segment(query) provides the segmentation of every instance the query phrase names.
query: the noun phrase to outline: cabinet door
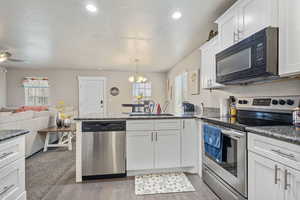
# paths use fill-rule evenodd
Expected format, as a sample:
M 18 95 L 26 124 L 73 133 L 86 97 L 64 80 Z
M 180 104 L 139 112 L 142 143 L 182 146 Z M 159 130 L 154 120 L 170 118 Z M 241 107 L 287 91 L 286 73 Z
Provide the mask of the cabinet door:
M 223 15 L 220 20 L 217 21 L 218 25 L 219 33 L 220 47 L 220 51 L 221 51 L 233 45 L 237 40 L 237 38 L 238 40 L 236 31 L 237 29 L 237 15 L 235 7 L 234 9 L 232 9 L 228 12 Z
M 167 130 L 165 131 L 158 131 L 156 132 L 155 141 L 155 168 L 161 169 L 162 168 L 171 168 L 180 167 L 180 131 L 178 130 Z
M 204 89 L 209 89 L 210 70 L 209 69 L 207 66 L 209 66 L 209 49 L 207 48 L 201 48 L 201 72 L 200 70 L 201 78 L 201 87 Z
M 299 200 L 300 198 L 300 171 L 296 171 L 296 170 L 290 168 L 286 168 L 287 171 L 284 173 L 287 173 L 286 176 L 287 179 L 286 182 L 287 185 L 285 191 L 286 189 L 286 200 Z
M 127 142 L 127 170 L 136 170 L 153 169 L 154 167 L 154 138 L 151 133 L 152 132 L 142 131 L 128 131 L 127 134 L 126 138 Z
M 265 28 L 269 26 L 277 26 L 278 13 L 276 8 L 277 0 L 242 0 L 238 7 L 238 29 L 237 29 L 239 41 Z
M 196 120 L 192 119 L 185 119 L 187 120 L 182 120 L 181 143 L 181 148 L 182 146 L 181 155 L 181 163 L 182 167 L 192 167 L 197 166 L 198 156 L 198 143 L 199 143 L 198 139 L 196 123 Z
M 219 43 L 218 38 L 213 38 L 213 39 L 206 43 L 201 47 L 201 60 L 202 58 L 201 67 L 201 74 L 202 88 L 206 89 L 210 89 L 223 87 L 223 85 L 216 83 L 216 55 L 217 51 L 219 48 Z
M 269 199 L 276 200 L 284 200 L 283 179 L 283 166 L 271 160 L 251 152 L 249 152 L 248 157 L 248 200 L 265 200 Z M 277 184 L 275 181 L 276 175 L 277 177 Z M 275 171 L 276 166 L 279 167 Z
M 300 32 L 300 23 L 299 18 L 300 20 L 300 14 L 299 10 L 300 6 L 300 0 L 280 0 L 279 3 L 279 27 L 280 31 L 279 38 L 279 74 L 282 76 L 292 75 L 296 74 L 300 74 L 300 36 L 299 38 Z

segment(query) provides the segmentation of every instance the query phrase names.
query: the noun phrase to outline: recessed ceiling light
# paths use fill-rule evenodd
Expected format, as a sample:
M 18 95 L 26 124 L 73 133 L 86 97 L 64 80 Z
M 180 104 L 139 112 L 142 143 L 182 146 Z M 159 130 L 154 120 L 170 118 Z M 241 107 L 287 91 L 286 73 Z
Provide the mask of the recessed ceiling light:
M 92 4 L 88 4 L 87 6 L 86 4 L 86 9 L 90 12 L 94 13 L 97 12 L 98 8 L 94 5 Z
M 175 20 L 177 20 L 181 18 L 182 17 L 182 13 L 178 11 L 176 11 L 172 14 L 172 18 Z

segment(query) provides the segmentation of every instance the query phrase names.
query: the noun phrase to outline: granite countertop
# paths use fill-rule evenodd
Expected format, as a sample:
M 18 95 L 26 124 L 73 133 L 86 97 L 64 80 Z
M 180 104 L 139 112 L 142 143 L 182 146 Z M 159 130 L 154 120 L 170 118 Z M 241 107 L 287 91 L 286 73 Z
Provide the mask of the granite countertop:
M 222 126 L 239 130 L 241 131 L 254 133 L 259 135 L 268 137 L 276 139 L 290 143 L 300 145 L 300 129 L 297 130 L 294 126 L 290 125 L 291 126 L 250 126 L 243 124 L 238 123 L 237 121 L 232 118 L 228 117 L 214 117 L 202 116 L 201 119 L 206 122 L 211 123 Z
M 249 132 L 264 136 L 270 137 L 276 139 L 277 139 L 294 144 L 300 145 L 300 129 L 293 126 L 262 126 L 258 127 L 248 127 L 245 129 Z
M 19 136 L 29 133 L 31 131 L 25 130 L 0 130 L 0 142 L 13 138 Z
M 93 115 L 81 116 L 80 116 L 74 119 L 75 120 L 79 121 L 92 120 L 145 120 L 150 119 L 148 120 L 155 119 L 189 119 L 196 118 L 196 116 L 194 115 L 177 115 L 175 114 L 171 116 L 163 116 L 165 115 L 159 116 L 129 116 L 129 114 L 120 114 L 102 115 L 95 115 L 91 114 Z

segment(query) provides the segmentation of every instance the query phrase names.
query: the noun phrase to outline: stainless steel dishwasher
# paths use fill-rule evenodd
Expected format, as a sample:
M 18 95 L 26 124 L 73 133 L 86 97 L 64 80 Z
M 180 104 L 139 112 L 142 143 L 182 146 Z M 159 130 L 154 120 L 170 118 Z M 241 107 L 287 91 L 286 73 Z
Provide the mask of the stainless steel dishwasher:
M 126 121 L 86 121 L 82 123 L 82 175 L 84 180 L 88 179 L 101 178 L 105 178 L 122 177 L 126 176 L 126 157 L 125 153 L 126 147 Z

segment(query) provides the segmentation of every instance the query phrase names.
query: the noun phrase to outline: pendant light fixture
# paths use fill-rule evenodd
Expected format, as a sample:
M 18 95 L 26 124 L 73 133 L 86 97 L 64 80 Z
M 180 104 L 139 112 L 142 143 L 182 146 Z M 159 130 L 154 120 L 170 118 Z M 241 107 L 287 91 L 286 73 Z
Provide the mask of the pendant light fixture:
M 128 78 L 129 82 L 134 83 L 143 83 L 147 82 L 147 78 L 138 73 L 138 65 L 139 59 L 135 59 L 136 70 L 134 75 L 133 75 Z

